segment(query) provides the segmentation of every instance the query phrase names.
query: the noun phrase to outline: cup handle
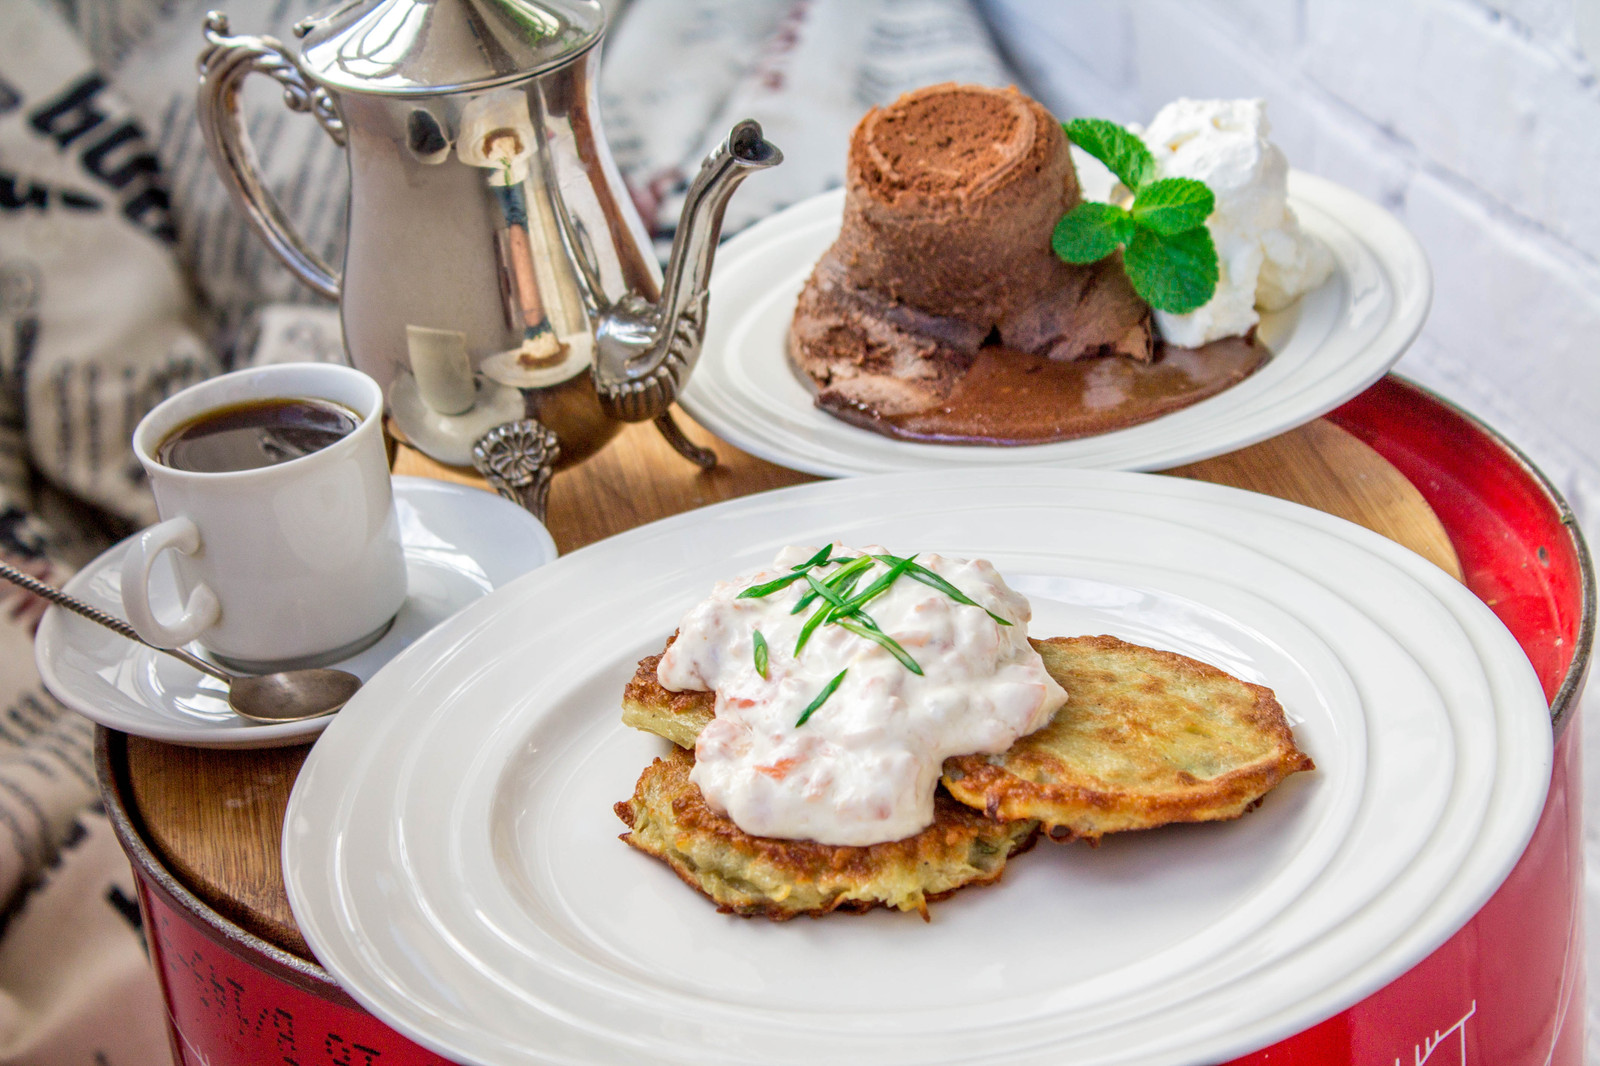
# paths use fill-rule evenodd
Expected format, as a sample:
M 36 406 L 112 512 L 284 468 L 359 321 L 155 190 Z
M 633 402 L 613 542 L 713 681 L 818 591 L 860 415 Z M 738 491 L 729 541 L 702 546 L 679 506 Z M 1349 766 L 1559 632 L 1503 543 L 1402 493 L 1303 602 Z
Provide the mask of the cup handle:
M 200 549 L 199 530 L 189 518 L 180 516 L 159 523 L 143 531 L 131 543 L 123 561 L 121 577 L 121 594 L 125 611 L 132 626 L 145 641 L 158 648 L 175 648 L 192 641 L 217 621 L 221 613 L 219 601 L 213 591 L 204 584 L 197 585 L 190 594 L 180 617 L 171 626 L 156 619 L 149 600 L 149 582 L 153 564 L 161 552 L 170 548 L 192 555 Z

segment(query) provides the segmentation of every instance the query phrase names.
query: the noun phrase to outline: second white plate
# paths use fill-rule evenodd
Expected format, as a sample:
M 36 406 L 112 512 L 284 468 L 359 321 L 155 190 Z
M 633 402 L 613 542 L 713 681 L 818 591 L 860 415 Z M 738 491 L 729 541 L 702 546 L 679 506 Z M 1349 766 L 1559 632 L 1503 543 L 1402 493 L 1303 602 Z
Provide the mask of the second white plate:
M 774 463 L 829 477 L 955 467 L 1037 465 L 1129 470 L 1161 470 L 1244 447 L 1314 419 L 1366 389 L 1399 359 L 1421 328 L 1431 299 L 1431 276 L 1424 252 L 1409 231 L 1387 211 L 1346 188 L 1304 173 L 1290 173 L 1290 202 L 1305 230 L 1328 247 L 1336 262 L 1334 277 L 1284 311 L 1264 316 L 1258 333 L 1274 354 L 1268 364 L 1240 384 L 1198 404 L 1127 429 L 1072 441 L 1016 447 L 929 444 L 896 440 L 844 423 L 814 406 L 813 396 L 787 363 L 786 344 L 796 299 L 814 264 L 836 238 L 843 206 L 842 189 L 804 201 L 734 236 L 720 251 L 712 285 L 708 328 L 699 364 L 679 400 L 698 422 L 736 446 Z

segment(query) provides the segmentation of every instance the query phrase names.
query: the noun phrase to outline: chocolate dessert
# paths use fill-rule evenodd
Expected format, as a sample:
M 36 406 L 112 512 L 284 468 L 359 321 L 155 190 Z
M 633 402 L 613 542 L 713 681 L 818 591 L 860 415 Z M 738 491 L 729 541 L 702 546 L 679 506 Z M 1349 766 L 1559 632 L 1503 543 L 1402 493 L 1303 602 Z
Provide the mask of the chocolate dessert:
M 844 217 L 838 239 L 818 263 L 800 295 L 790 334 L 790 359 L 818 387 L 817 405 L 850 422 L 901 438 L 1003 444 L 1069 439 L 1146 420 L 1219 391 L 1253 371 L 1266 354 L 1247 342 L 1234 342 L 1225 360 L 1181 360 L 1163 368 L 1148 306 L 1135 294 L 1115 257 L 1084 267 L 1065 263 L 1050 248 L 1056 220 L 1082 200 L 1063 127 L 1039 104 L 1014 90 L 946 84 L 918 90 L 866 115 L 853 132 L 848 159 Z M 1094 391 L 1094 378 L 1116 382 L 1115 389 Z

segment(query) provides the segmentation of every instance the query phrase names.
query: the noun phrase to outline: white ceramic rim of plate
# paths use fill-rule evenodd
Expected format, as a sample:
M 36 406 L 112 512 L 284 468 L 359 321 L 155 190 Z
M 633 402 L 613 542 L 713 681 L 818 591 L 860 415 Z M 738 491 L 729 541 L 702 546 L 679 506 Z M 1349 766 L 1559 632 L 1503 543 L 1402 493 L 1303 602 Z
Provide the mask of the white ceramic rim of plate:
M 197 747 L 250 749 L 305 743 L 322 732 L 335 718 L 247 726 L 233 724 L 220 728 L 199 719 L 189 722 L 163 717 L 150 719 L 103 700 L 126 701 L 133 699 L 108 680 L 104 691 L 85 691 L 61 672 L 67 656 L 76 656 L 67 627 L 96 627 L 56 606 L 45 611 L 35 641 L 35 664 L 44 686 L 67 706 L 107 728 L 170 743 Z M 495 523 L 512 523 L 535 551 L 534 568 L 557 557 L 557 548 L 547 529 L 532 514 L 490 492 L 433 479 L 398 475 L 392 477 L 396 498 L 414 504 L 423 499 L 445 498 L 447 505 L 465 504 L 478 510 L 487 531 Z M 129 542 L 125 540 L 112 546 L 77 572 L 63 587 L 64 591 L 121 618 L 121 605 L 97 594 L 89 585 L 98 574 L 117 565 Z M 439 567 L 426 545 L 404 542 L 408 573 L 419 567 Z M 107 641 L 124 641 L 129 652 L 117 661 L 133 664 L 137 657 L 163 658 L 158 652 L 142 650 L 131 642 L 106 633 Z M 377 645 L 335 667 L 370 658 L 374 649 L 381 650 L 386 643 L 381 638 Z
M 844 203 L 841 189 L 807 199 L 747 229 L 724 245 L 713 281 L 707 334 L 700 364 L 679 398 L 686 411 L 705 427 L 741 449 L 778 464 L 827 477 L 952 467 L 1043 465 L 1132 470 L 1165 469 L 1247 446 L 1319 417 L 1367 388 L 1394 365 L 1421 329 L 1431 300 L 1431 276 L 1425 254 L 1411 233 L 1387 211 L 1353 191 L 1311 174 L 1290 172 L 1290 201 L 1305 228 L 1331 249 L 1338 265 L 1333 279 L 1305 298 L 1319 306 L 1336 297 L 1338 312 L 1322 307 L 1323 317 L 1362 320 L 1318 340 L 1315 347 L 1272 362 L 1250 378 L 1215 397 L 1141 425 L 1078 440 L 1011 448 L 901 442 L 849 425 L 815 408 L 785 360 L 782 332 L 774 338 L 770 304 L 780 302 L 786 324 L 794 297 L 817 255 L 830 244 Z M 1363 278 L 1362 311 L 1355 315 L 1351 278 Z
M 1210 485 L 1094 472 L 993 470 L 807 486 L 717 506 L 717 511 L 665 520 L 559 562 L 511 592 L 490 597 L 401 657 L 384 672 L 409 689 L 423 680 L 440 681 L 440 667 L 496 627 L 495 616 L 508 597 L 531 598 L 541 586 L 587 580 L 582 568 L 624 559 L 647 544 L 692 555 L 708 518 L 758 520 L 790 510 L 804 524 L 822 503 L 916 487 L 919 493 L 951 493 L 981 503 L 1026 489 L 1067 500 L 1086 493 L 1134 512 L 1175 507 L 1197 527 L 1232 536 L 1242 507 L 1253 512 L 1253 549 L 1293 560 L 1305 540 L 1319 541 L 1320 550 L 1359 561 L 1388 601 L 1402 587 L 1410 607 L 1457 633 L 1452 649 L 1482 658 L 1488 673 L 1435 667 L 1431 681 L 1455 692 L 1447 705 L 1458 749 L 1473 734 L 1479 738 L 1455 756 L 1471 774 L 1451 780 L 1451 797 L 1439 821 L 1451 831 L 1429 837 L 1415 859 L 1358 910 L 1301 948 L 1335 975 L 1327 987 L 1282 1017 L 1258 1018 L 1226 1037 L 1154 1054 L 1153 1062 L 1223 1057 L 1269 1043 L 1354 1002 L 1401 973 L 1458 928 L 1504 878 L 1533 830 L 1549 777 L 1550 727 L 1538 681 L 1508 632 L 1469 592 L 1425 561 L 1371 532 L 1296 505 Z M 446 1055 L 484 1061 L 576 1061 L 610 1045 L 591 1046 L 574 1058 L 505 1046 L 450 1017 L 448 1010 L 397 993 L 384 976 L 376 948 L 356 935 L 363 915 L 354 912 L 333 846 L 338 836 L 332 821 L 349 816 L 358 783 L 381 765 L 390 784 L 361 789 L 363 801 L 392 805 L 414 835 L 418 819 L 472 835 L 465 820 L 480 817 L 509 749 L 528 732 L 528 709 L 554 682 L 542 675 L 516 707 L 494 710 L 495 721 L 470 738 L 477 748 L 451 795 L 417 808 L 400 793 L 411 779 L 400 770 L 430 725 L 402 712 L 380 720 L 361 711 L 330 728 L 297 783 L 284 843 L 286 876 L 297 919 L 319 956 L 361 1002 L 418 1041 Z M 1472 702 L 1487 703 L 1499 737 L 1484 741 L 1484 723 L 1458 720 Z M 1391 939 L 1382 946 L 1349 935 L 1351 923 L 1378 921 Z M 454 871 L 477 844 L 456 839 L 447 851 Z M 1294 915 L 1287 910 L 1268 921 L 1274 936 L 1293 931 Z M 1403 884 L 1416 905 L 1395 907 L 1392 885 Z M 1496 768 L 1494 747 L 1523 757 Z M 1184 1009 L 1204 1012 L 1209 1002 L 1201 995 L 1188 999 Z M 1493 798 L 1477 786 L 1486 771 L 1496 782 Z M 438 903 L 423 892 L 415 905 L 431 912 Z M 635 587 L 628 595 L 648 601 L 653 589 Z M 684 889 L 684 906 L 708 906 Z M 431 747 L 429 774 L 440 773 Z M 426 954 L 457 950 L 432 944 Z

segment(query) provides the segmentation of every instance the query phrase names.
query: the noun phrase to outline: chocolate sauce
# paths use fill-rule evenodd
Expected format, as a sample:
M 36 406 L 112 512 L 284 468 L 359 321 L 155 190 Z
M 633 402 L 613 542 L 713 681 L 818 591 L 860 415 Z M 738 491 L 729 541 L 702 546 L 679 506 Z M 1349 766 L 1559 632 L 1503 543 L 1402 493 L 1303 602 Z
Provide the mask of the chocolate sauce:
M 1192 350 L 1159 344 L 1154 361 L 1143 365 L 1120 355 L 1061 361 L 998 347 L 984 347 L 941 405 L 920 412 L 884 417 L 865 407 L 820 397 L 818 405 L 846 422 L 901 440 L 1004 446 L 1057 442 L 1100 434 L 1146 422 L 1219 393 L 1247 377 L 1267 361 L 1271 352 L 1254 340 L 1234 336 Z

